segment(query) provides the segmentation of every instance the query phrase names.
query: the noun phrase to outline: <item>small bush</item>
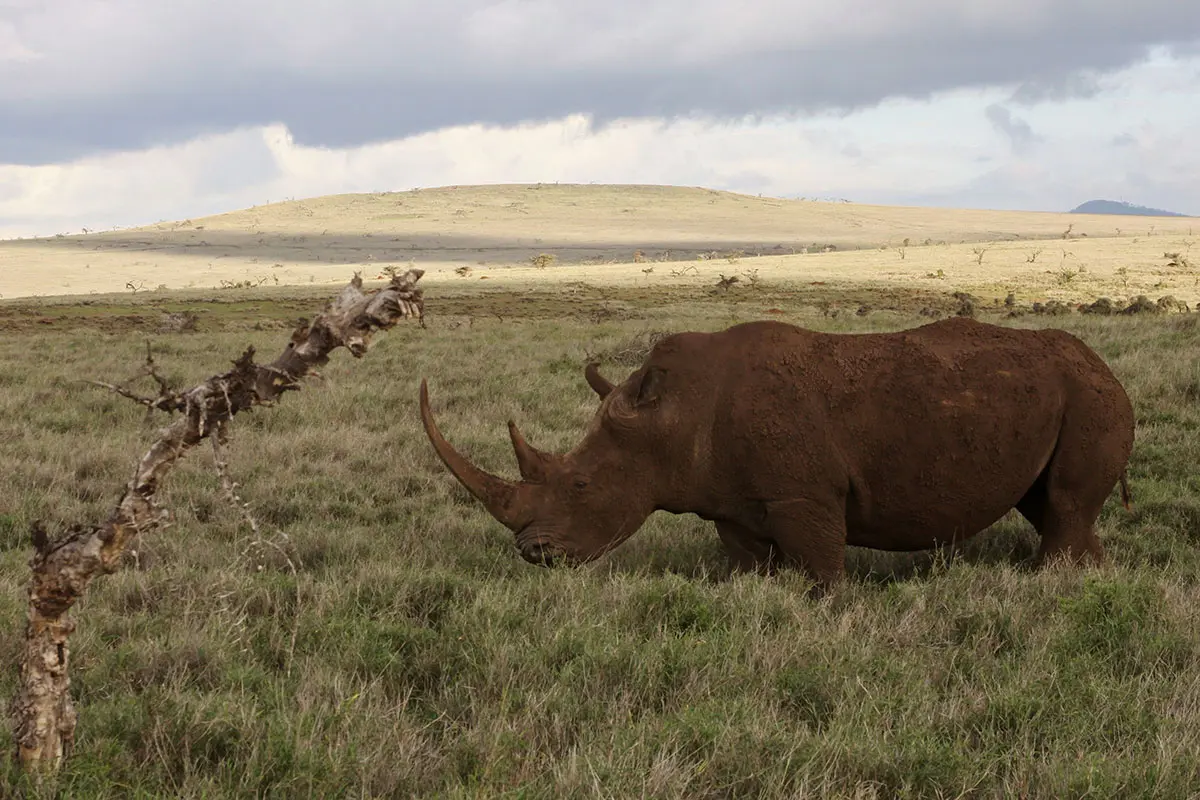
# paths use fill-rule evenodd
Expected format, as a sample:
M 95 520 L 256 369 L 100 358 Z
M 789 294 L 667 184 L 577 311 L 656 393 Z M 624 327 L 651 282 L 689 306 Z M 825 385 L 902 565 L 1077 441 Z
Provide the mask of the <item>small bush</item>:
M 1152 314 L 1160 313 L 1161 310 L 1157 304 L 1149 299 L 1146 295 L 1139 295 L 1124 309 L 1120 312 L 1125 315 Z
M 1172 296 L 1168 295 L 1160 298 L 1156 304 L 1161 313 L 1188 313 L 1190 309 L 1187 303 L 1176 299 Z
M 669 331 L 653 330 L 638 332 L 610 348 L 594 353 L 588 353 L 588 361 L 601 361 L 614 363 L 623 366 L 641 366 L 657 343 L 671 334 Z
M 1053 300 L 1045 304 L 1038 302 L 1032 303 L 1031 310 L 1034 314 L 1056 316 L 1067 315 L 1071 313 L 1071 307 L 1061 301 Z
M 1089 304 L 1081 305 L 1080 309 L 1080 313 L 1086 314 L 1107 315 L 1115 314 L 1118 310 L 1114 303 L 1108 297 L 1102 297 Z

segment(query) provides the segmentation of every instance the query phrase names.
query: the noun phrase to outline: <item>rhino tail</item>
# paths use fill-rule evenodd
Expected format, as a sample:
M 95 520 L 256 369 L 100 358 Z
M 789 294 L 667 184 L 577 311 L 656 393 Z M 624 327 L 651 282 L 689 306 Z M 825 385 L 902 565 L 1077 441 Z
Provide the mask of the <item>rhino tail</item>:
M 1127 478 L 1126 471 L 1122 470 L 1119 481 L 1120 485 L 1121 500 L 1124 507 L 1127 511 L 1132 511 L 1131 507 L 1132 497 Z

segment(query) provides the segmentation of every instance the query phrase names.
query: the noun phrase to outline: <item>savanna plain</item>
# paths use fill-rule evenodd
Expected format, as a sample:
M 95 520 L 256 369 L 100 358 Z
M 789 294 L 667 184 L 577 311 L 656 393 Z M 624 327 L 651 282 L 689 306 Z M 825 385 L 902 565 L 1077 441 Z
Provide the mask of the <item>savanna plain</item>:
M 1191 220 L 902 209 L 751 198 L 695 188 L 473 187 L 287 202 L 229 215 L 143 229 L 0 243 L 0 654 L 16 654 L 23 629 L 31 524 L 41 519 L 51 531 L 103 519 L 164 418 L 87 381 L 123 382 L 151 352 L 169 381 L 182 388 L 223 370 L 249 344 L 266 359 L 357 270 L 370 281 L 390 268 L 425 267 L 426 326 L 409 321 L 378 337 L 361 361 L 342 351 L 300 392 L 235 419 L 224 456 L 260 531 L 225 499 L 210 450 L 196 449 L 159 492 L 174 522 L 141 540 L 122 571 L 97 581 L 76 611 L 71 688 L 80 712 L 77 747 L 49 792 L 64 797 L 1194 797 L 1200 795 L 1200 321 L 1200 272 L 1191 261 Z M 767 577 L 732 573 L 710 523 L 660 512 L 619 549 L 581 569 L 539 569 L 521 560 L 508 533 L 449 475 L 428 444 L 416 406 L 422 377 L 444 434 L 486 470 L 516 476 L 505 424 L 512 417 L 535 446 L 562 453 L 578 442 L 597 405 L 582 370 L 594 358 L 611 380 L 625 378 L 661 334 L 769 318 L 844 333 L 903 329 L 956 313 L 1011 326 L 1064 327 L 1097 349 L 1125 385 L 1138 415 L 1128 512 L 1114 492 L 1098 523 L 1106 564 L 1031 570 L 1037 536 L 1015 512 L 962 546 L 907 555 L 850 549 L 846 582 L 817 600 L 798 570 Z M 0 731 L 0 796 L 37 795 L 10 760 L 12 738 Z M 10 657 L 0 675 L 0 694 L 13 695 L 17 670 Z

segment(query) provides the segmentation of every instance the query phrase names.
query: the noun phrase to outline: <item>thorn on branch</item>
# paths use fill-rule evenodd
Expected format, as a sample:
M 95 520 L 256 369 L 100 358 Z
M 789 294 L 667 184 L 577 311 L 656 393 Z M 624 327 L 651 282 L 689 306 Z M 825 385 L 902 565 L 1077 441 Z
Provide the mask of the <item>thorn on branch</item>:
M 144 366 L 144 374 L 152 378 L 158 384 L 160 392 L 160 397 L 166 397 L 174 394 L 171 390 L 168 382 L 157 372 L 155 363 L 152 355 L 150 342 L 147 340 L 146 347 L 147 351 L 146 362 Z
M 233 363 L 238 371 L 248 368 L 253 368 L 253 357 L 255 353 L 255 348 L 252 346 L 248 346 L 241 356 L 236 360 Z

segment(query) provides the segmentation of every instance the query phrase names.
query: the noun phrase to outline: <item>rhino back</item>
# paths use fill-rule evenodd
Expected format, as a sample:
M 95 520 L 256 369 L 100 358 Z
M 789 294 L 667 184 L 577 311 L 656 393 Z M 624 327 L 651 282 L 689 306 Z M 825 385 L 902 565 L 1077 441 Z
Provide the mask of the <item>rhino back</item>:
M 710 408 L 696 410 L 711 419 L 712 480 L 730 494 L 760 500 L 844 498 L 852 543 L 913 550 L 985 527 L 1017 503 L 1050 460 L 1067 407 L 1081 391 L 1113 398 L 1111 419 L 1096 424 L 1132 424 L 1126 394 L 1101 360 L 1077 339 L 1061 332 L 1015 330 L 964 320 L 947 320 L 907 331 L 879 334 L 820 334 L 776 322 L 750 323 L 683 344 L 683 350 L 699 349 L 692 360 L 704 365 Z M 1108 407 L 1092 401 L 1090 409 Z

